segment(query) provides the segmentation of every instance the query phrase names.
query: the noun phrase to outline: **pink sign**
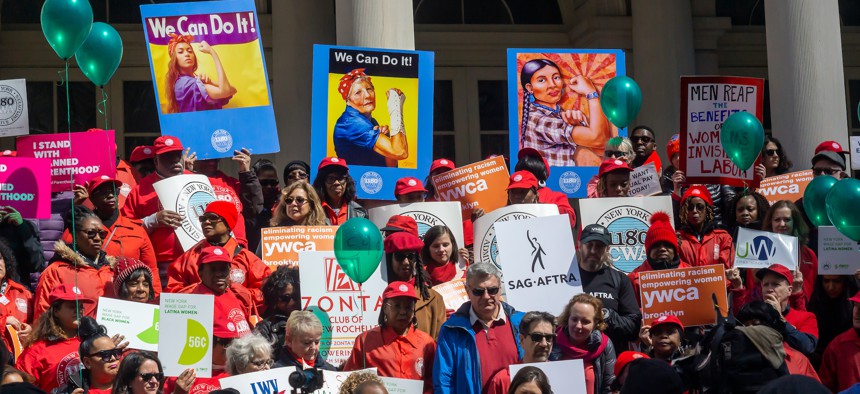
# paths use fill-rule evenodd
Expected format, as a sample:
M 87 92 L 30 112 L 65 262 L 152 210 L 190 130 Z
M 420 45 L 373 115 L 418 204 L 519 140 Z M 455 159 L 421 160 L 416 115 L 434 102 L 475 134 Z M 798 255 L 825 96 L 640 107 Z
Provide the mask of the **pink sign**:
M 82 185 L 94 177 L 104 175 L 116 177 L 116 149 L 114 131 L 93 129 L 87 132 L 32 135 L 18 137 L 16 143 L 19 157 L 29 157 L 50 159 L 51 171 L 51 192 L 71 191 L 74 185 Z
M 50 192 L 51 168 L 50 159 L 41 159 L 13 157 L 0 158 L 0 216 L 5 215 L 6 211 L 5 207 L 10 206 L 19 212 L 23 218 L 32 219 L 49 219 L 51 214 L 51 196 Z

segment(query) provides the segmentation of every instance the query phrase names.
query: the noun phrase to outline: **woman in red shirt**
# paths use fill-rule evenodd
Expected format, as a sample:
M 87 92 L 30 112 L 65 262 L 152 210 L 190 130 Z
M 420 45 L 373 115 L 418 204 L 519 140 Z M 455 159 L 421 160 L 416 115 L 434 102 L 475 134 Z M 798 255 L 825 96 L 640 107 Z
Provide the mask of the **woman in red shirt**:
M 716 227 L 716 223 L 714 219 L 714 205 L 710 193 L 706 187 L 701 185 L 696 185 L 687 189 L 681 199 L 679 216 L 681 223 L 678 229 L 678 234 L 681 241 L 679 253 L 681 261 L 694 267 L 717 264 L 723 264 L 727 270 L 733 267 L 734 248 L 731 236 L 727 231 Z
M 120 361 L 124 348 L 117 346 L 112 338 L 108 336 L 106 327 L 97 323 L 93 318 L 85 316 L 80 319 L 78 331 L 78 337 L 81 341 L 79 348 L 81 363 L 85 369 L 72 376 L 77 387 L 70 393 L 75 394 L 110 394 L 119 369 Z M 60 392 L 69 392 L 68 389 L 61 389 Z M 75 379 L 76 375 L 81 379 Z
M 13 251 L 5 241 L 0 238 L 0 306 L 6 309 L 8 315 L 6 324 L 14 327 L 21 334 L 28 333 L 31 329 L 29 325 L 32 321 L 33 315 L 33 295 L 25 286 L 13 280 L 13 276 L 17 273 L 17 262 Z

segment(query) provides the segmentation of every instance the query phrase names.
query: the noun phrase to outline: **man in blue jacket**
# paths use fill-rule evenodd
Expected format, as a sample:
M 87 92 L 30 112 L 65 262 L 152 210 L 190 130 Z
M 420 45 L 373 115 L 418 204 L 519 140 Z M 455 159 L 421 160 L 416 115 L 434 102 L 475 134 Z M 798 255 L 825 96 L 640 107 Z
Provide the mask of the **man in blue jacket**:
M 518 362 L 523 356 L 523 350 L 519 342 L 519 327 L 523 314 L 500 300 L 501 273 L 494 265 L 487 263 L 477 263 L 470 266 L 467 271 L 465 287 L 470 300 L 462 305 L 441 328 L 437 341 L 437 350 L 433 373 L 434 393 L 479 394 L 485 391 L 489 381 L 498 371 Z

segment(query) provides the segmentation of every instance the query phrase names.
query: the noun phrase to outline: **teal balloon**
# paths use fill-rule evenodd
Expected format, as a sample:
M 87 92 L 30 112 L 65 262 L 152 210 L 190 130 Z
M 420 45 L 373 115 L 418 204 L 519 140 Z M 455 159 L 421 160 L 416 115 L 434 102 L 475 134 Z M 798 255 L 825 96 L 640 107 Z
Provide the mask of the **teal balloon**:
M 40 20 L 43 33 L 50 45 L 60 58 L 64 60 L 70 59 L 85 41 L 93 25 L 93 12 L 89 0 L 47 0 L 42 7 Z
M 826 209 L 828 217 L 837 230 L 847 237 L 857 242 L 860 242 L 860 209 L 858 209 L 858 201 L 860 201 L 860 180 L 852 178 L 848 178 L 839 181 L 831 188 L 826 197 Z
M 729 159 L 740 169 L 746 171 L 753 165 L 760 154 L 764 144 L 764 130 L 760 121 L 753 115 L 748 112 L 736 112 L 728 117 L 722 125 L 720 133 L 720 138 L 721 144 Z
M 376 225 L 366 218 L 352 218 L 343 223 L 337 230 L 334 241 L 334 252 L 339 264 L 347 276 L 355 282 L 362 284 L 375 272 L 383 257 L 383 241 L 380 231 Z
M 633 79 L 626 76 L 616 76 L 608 81 L 604 86 L 601 92 L 600 104 L 604 114 L 609 121 L 619 128 L 625 127 L 631 123 L 638 114 L 641 108 L 642 100 L 641 89 Z
M 121 61 L 123 52 L 123 46 L 121 38 L 118 32 L 111 25 L 101 22 L 97 22 L 92 25 L 92 29 L 83 44 L 74 55 L 81 70 L 87 78 L 91 80 L 96 86 L 103 86 L 107 84 L 117 69 Z
M 822 226 L 831 226 L 832 224 L 827 213 L 826 200 L 828 193 L 837 182 L 837 178 L 827 175 L 816 177 L 808 184 L 804 192 L 803 199 L 803 207 L 812 224 L 817 227 Z

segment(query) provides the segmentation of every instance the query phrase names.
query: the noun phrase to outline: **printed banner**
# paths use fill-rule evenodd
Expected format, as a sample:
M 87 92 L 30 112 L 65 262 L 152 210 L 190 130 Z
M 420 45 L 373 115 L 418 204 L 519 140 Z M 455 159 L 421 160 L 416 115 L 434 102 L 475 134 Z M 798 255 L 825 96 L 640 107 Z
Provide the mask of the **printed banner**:
M 420 380 L 406 379 L 386 377 L 380 377 L 384 384 L 386 389 L 389 394 L 415 394 L 422 393 L 424 388 L 424 381 Z M 429 372 L 432 373 L 432 365 L 431 367 Z
M 369 368 L 365 369 L 352 371 L 332 371 L 322 370 L 324 382 L 322 388 L 313 392 L 315 394 L 340 394 L 341 387 L 347 378 L 353 373 L 370 373 L 378 376 L 377 369 L 375 368 Z
M 461 214 L 459 202 L 423 202 L 421 203 L 395 204 L 373 208 L 368 210 L 369 219 L 380 229 L 384 227 L 392 215 L 401 215 L 411 217 L 416 221 L 419 236 L 423 238 L 424 234 L 433 226 L 444 225 L 450 229 L 460 248 L 465 246 L 463 234 L 463 220 Z
M 292 388 L 289 383 L 289 375 L 296 370 L 296 367 L 282 367 L 273 369 L 241 374 L 219 379 L 221 389 L 225 389 L 230 388 L 235 389 L 241 394 L 277 394 L 290 392 Z
M 455 311 L 459 309 L 465 302 L 469 301 L 468 295 L 465 288 L 465 278 L 454 279 L 454 280 L 433 286 L 433 289 L 441 295 L 445 303 L 446 309 Z
M 716 324 L 716 314 L 711 294 L 715 294 L 721 313 L 725 316 L 728 310 L 726 287 L 725 270 L 722 264 L 706 266 L 655 271 L 646 271 L 639 274 L 643 318 L 649 326 L 656 319 L 663 315 L 675 315 L 685 327 Z
M 23 218 L 32 219 L 49 219 L 51 215 L 51 163 L 49 159 L 41 159 L 14 157 L 2 157 L 0 161 L 0 217 L 6 213 L 3 207 L 10 206 L 21 214 Z
M 497 209 L 477 219 L 474 223 L 474 243 L 473 250 L 475 262 L 486 262 L 494 264 L 501 269 L 501 262 L 498 256 L 499 253 L 494 224 L 498 222 L 515 221 L 537 217 L 551 216 L 559 214 L 557 205 L 552 204 L 516 204 Z
M 360 285 L 351 280 L 345 273 L 335 258 L 333 252 L 300 252 L 300 275 L 302 306 L 303 311 L 311 309 L 322 316 L 323 334 L 320 346 L 321 356 L 328 362 L 338 366 L 349 358 L 356 338 L 359 334 L 377 326 L 382 304 L 382 293 L 387 285 L 380 272 L 381 263 L 374 273 L 365 283 Z
M 204 175 L 194 174 L 183 174 L 164 179 L 153 184 L 154 189 L 158 196 L 161 204 L 164 208 L 178 213 L 182 218 L 181 225 L 174 230 L 184 251 L 192 247 L 203 238 L 199 217 L 205 213 L 205 209 L 208 204 L 216 199 L 215 195 L 208 178 Z
M 652 214 L 659 211 L 667 213 L 675 229 L 671 196 L 653 196 L 645 197 L 598 198 L 580 200 L 581 223 L 583 227 L 592 224 L 599 224 L 607 228 L 610 233 L 611 239 L 610 253 L 612 257 L 614 266 L 625 273 L 629 273 L 645 261 L 647 255 L 644 245 L 645 236 L 649 227 Z
M 599 97 L 606 82 L 618 75 L 625 75 L 625 53 L 619 50 L 509 48 L 507 52 L 508 75 L 509 129 L 509 139 L 511 168 L 515 167 L 518 160 L 517 153 L 521 148 L 534 148 L 542 154 L 552 168 L 547 184 L 551 189 L 562 191 L 572 198 L 586 197 L 587 191 L 585 185 L 598 171 L 606 142 L 614 136 L 627 136 L 627 131 L 611 124 L 603 113 Z
M 576 257 L 576 250 L 568 215 L 556 215 L 515 221 L 500 222 L 495 224 L 499 248 L 499 257 L 505 261 L 518 262 L 514 264 L 506 264 L 503 270 L 503 280 L 508 302 L 523 310 L 548 310 L 552 313 L 559 315 L 567 301 L 575 295 L 583 292 L 580 273 Z M 552 302 L 547 298 L 547 294 L 552 294 Z
M 98 301 L 97 314 L 97 320 L 99 324 L 104 325 L 110 334 L 122 334 L 129 343 L 129 348 L 150 351 L 158 351 L 159 337 L 159 306 L 145 303 L 134 302 L 105 297 L 100 297 Z
M 630 179 L 629 196 L 633 197 L 642 196 L 650 196 L 662 193 L 662 189 L 660 183 L 660 175 L 657 170 L 654 163 L 650 162 L 633 170 L 630 174 Z
M 0 80 L 0 137 L 24 135 L 29 134 L 29 124 L 27 96 L 25 79 Z
M 537 363 L 517 364 L 513 364 L 509 366 L 510 377 L 512 382 L 518 371 L 525 367 L 530 366 L 538 368 L 546 374 L 550 387 L 556 387 L 550 392 L 585 393 L 588 391 L 586 386 L 584 366 L 582 359 L 578 360 L 567 360 Z
M 764 196 L 768 201 L 772 205 L 781 200 L 786 200 L 794 202 L 802 198 L 806 188 L 813 178 L 812 170 L 804 170 L 786 174 L 769 177 L 762 180 L 759 187 L 756 191 Z
M 158 338 L 158 356 L 162 363 L 165 376 L 177 377 L 187 368 L 195 369 L 197 376 L 207 378 L 212 376 L 212 347 L 211 340 L 213 336 L 214 296 L 209 295 L 162 293 L 160 299 L 160 328 Z
M 852 170 L 860 169 L 860 136 L 850 136 L 850 146 L 851 168 Z
M 271 96 L 254 0 L 229 0 L 210 3 L 178 3 L 140 6 L 151 69 L 153 83 L 159 108 L 159 118 L 162 134 L 179 137 L 185 146 L 197 153 L 197 160 L 232 157 L 234 150 L 246 148 L 255 154 L 279 152 L 279 144 Z
M 857 270 L 860 269 L 860 247 L 856 242 L 845 236 L 832 226 L 820 226 L 818 229 L 818 261 L 819 263 L 818 274 L 823 275 L 854 275 Z
M 113 130 L 94 130 L 87 132 L 31 135 L 18 137 L 16 141 L 16 146 L 18 157 L 40 158 L 50 159 L 51 167 L 51 192 L 72 191 L 73 185 L 82 185 L 97 176 L 105 175 L 112 178 L 116 176 L 116 144 Z
M 746 187 L 758 187 L 760 179 L 754 175 L 754 166 L 762 161 L 759 156 L 754 165 L 745 171 L 741 171 L 729 159 L 720 142 L 720 129 L 724 121 L 733 113 L 743 111 L 753 114 L 762 122 L 763 116 L 763 100 L 764 80 L 759 78 L 716 76 L 681 76 L 680 146 L 681 152 L 680 170 L 685 172 L 687 184 L 719 184 Z
M 394 185 L 399 178 L 409 176 L 422 179 L 427 175 L 432 158 L 432 133 L 434 70 L 434 56 L 433 52 L 314 45 L 313 72 L 313 95 L 311 133 L 311 163 L 318 163 L 325 157 L 338 157 L 346 160 L 356 184 L 357 198 L 364 199 L 394 200 Z M 377 108 L 378 102 L 385 103 L 385 109 Z
M 338 226 L 290 226 L 288 227 L 278 227 L 262 228 L 262 261 L 274 270 L 279 266 L 284 265 L 288 267 L 298 267 L 299 253 L 306 251 L 334 251 L 334 239 Z
M 433 181 L 435 185 L 438 198 L 443 201 L 460 201 L 463 218 L 470 218 L 474 209 L 483 208 L 486 214 L 507 204 L 507 188 L 509 181 L 509 173 L 503 157 L 499 156 L 475 163 L 433 176 Z
M 798 264 L 799 250 L 797 237 L 739 227 L 738 232 L 736 254 L 734 258 L 734 267 L 759 269 L 767 267 L 774 263 L 778 263 L 794 271 Z

